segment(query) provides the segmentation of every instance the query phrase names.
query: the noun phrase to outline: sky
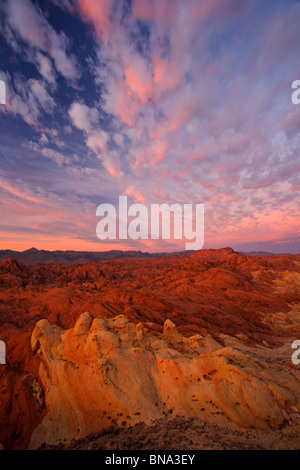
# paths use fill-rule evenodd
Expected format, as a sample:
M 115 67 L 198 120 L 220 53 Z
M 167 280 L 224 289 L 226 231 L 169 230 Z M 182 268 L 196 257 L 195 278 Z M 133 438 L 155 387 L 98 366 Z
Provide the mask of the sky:
M 6 84 L 6 105 L 0 105 L 0 249 L 24 250 L 28 248 L 99 251 L 112 249 L 137 250 L 152 252 L 183 250 L 186 240 L 98 240 L 96 233 L 98 204 L 109 203 L 117 207 L 119 196 L 127 195 L 129 204 L 205 204 L 204 248 L 230 247 L 244 251 L 300 252 L 299 204 L 300 200 L 300 106 L 292 103 L 292 82 L 300 78 L 300 2 L 296 0 L 127 0 L 0 0 L 0 78 Z

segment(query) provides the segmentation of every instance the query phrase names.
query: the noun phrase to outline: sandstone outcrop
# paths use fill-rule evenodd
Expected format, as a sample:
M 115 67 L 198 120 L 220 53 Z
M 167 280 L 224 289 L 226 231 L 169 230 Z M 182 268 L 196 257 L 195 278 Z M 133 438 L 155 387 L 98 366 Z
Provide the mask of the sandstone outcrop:
M 93 319 L 89 313 L 83 313 L 72 329 L 64 330 L 46 320 L 39 320 L 32 334 L 31 343 L 33 351 L 39 355 L 40 361 L 39 375 L 45 394 L 47 414 L 34 432 L 31 441 L 31 448 L 39 447 L 43 442 L 52 443 L 59 440 L 77 438 L 113 425 L 127 427 L 142 421 L 149 424 L 153 420 L 166 416 L 198 417 L 205 421 L 218 423 L 223 426 L 255 427 L 262 429 L 281 427 L 289 423 L 299 424 L 300 412 L 300 382 L 299 371 L 285 365 L 284 348 L 275 352 L 263 347 L 253 349 L 241 339 L 223 336 L 224 345 L 220 344 L 209 335 L 197 335 L 187 338 L 180 335 L 171 321 L 167 320 L 161 337 L 150 335 L 141 323 L 133 324 L 123 315 L 111 319 L 97 318 Z

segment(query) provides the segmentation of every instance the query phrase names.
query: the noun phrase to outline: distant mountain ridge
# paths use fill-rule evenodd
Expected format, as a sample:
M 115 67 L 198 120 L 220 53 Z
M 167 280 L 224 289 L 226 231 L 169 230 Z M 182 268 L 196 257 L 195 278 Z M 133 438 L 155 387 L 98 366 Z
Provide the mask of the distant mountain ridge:
M 192 250 L 187 250 L 176 252 L 166 252 L 154 253 L 144 252 L 137 250 L 130 250 L 126 251 L 118 250 L 113 250 L 98 252 L 63 250 L 50 251 L 46 250 L 39 250 L 34 247 L 23 251 L 22 252 L 13 250 L 0 250 L 0 262 L 5 259 L 11 259 L 15 258 L 25 264 L 50 263 L 71 264 L 120 259 L 126 259 L 139 258 L 143 259 L 160 258 L 177 255 L 184 255 L 195 252 Z M 276 253 L 260 251 L 242 252 L 244 251 L 236 251 L 236 252 L 247 256 L 260 257 L 270 257 L 284 255 L 291 255 L 288 253 Z
M 69 250 L 64 251 L 60 250 L 53 251 L 43 250 L 39 250 L 34 247 L 21 252 L 12 250 L 0 250 L 0 262 L 4 259 L 10 259 L 14 258 L 26 264 L 49 263 L 58 263 L 65 264 L 80 263 L 118 259 L 127 258 L 161 258 L 167 256 L 188 254 L 194 251 L 183 251 L 171 253 L 153 253 L 131 250 L 127 251 L 117 250 L 112 250 L 100 252 L 79 251 Z
M 261 251 L 254 251 L 246 252 L 242 251 L 238 251 L 236 252 L 247 256 L 263 257 L 274 256 L 288 256 L 292 254 L 290 253 L 277 253 Z

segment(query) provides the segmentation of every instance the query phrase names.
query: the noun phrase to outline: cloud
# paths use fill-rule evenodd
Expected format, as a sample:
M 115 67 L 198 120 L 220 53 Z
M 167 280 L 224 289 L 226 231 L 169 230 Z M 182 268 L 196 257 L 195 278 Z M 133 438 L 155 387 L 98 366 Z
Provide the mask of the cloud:
M 113 15 L 113 10 L 114 4 L 113 0 L 98 1 L 96 2 L 92 0 L 78 0 L 78 6 L 81 14 L 83 18 L 84 18 L 92 23 L 97 33 L 103 40 L 106 44 L 108 42 L 109 34 L 113 28 L 113 24 L 110 19 L 111 15 Z
M 3 75 L 6 84 L 7 100 L 6 106 L 3 110 L 4 113 L 8 112 L 17 115 L 21 116 L 24 121 L 31 126 L 35 127 L 39 127 L 39 120 L 43 112 L 47 114 L 52 114 L 56 105 L 54 100 L 48 91 L 46 83 L 42 80 L 32 79 L 27 80 L 23 75 L 16 74 L 11 78 L 7 73 Z
M 84 104 L 78 102 L 74 102 L 71 106 L 69 110 L 69 115 L 71 119 L 74 126 L 83 131 L 87 133 L 90 133 L 98 122 L 99 116 L 98 112 L 96 108 L 90 108 Z
M 5 6 L 6 20 L 6 27 L 10 30 L 10 34 L 15 36 L 16 40 L 21 39 L 31 48 L 49 55 L 52 59 L 58 72 L 67 79 L 72 80 L 76 80 L 80 75 L 75 57 L 68 52 L 69 43 L 67 37 L 63 32 L 57 33 L 42 15 L 40 10 L 34 6 L 30 0 L 8 0 Z M 38 58 L 40 70 L 45 71 L 45 61 L 40 55 Z M 41 60 L 44 62 L 41 66 Z
M 50 159 L 55 162 L 58 166 L 69 165 L 73 162 L 73 159 L 51 148 L 50 148 L 45 147 L 40 149 L 40 152 L 46 157 Z
M 29 81 L 30 92 L 31 94 L 37 102 L 40 107 L 45 111 L 51 112 L 55 106 L 55 102 L 53 98 L 51 97 L 45 87 L 44 83 L 38 80 L 33 80 L 33 79 Z
M 0 180 L 0 187 L 11 194 L 12 195 L 29 202 L 37 204 L 41 204 L 44 202 L 39 199 L 19 190 L 19 189 L 16 188 L 12 186 L 7 182 L 1 179 Z
M 102 129 L 99 123 L 99 114 L 96 108 L 91 108 L 82 103 L 74 102 L 69 109 L 69 115 L 74 126 L 81 130 L 85 133 L 86 139 L 85 139 L 87 147 L 92 150 L 101 161 L 104 168 L 112 177 L 120 177 L 122 173 L 120 166 L 120 161 L 118 153 L 114 150 L 110 150 L 108 144 L 110 136 L 107 132 Z
M 55 86 L 56 84 L 56 75 L 55 70 L 50 59 L 46 57 L 43 53 L 37 52 L 36 55 L 37 67 L 40 73 L 44 80 L 50 84 Z

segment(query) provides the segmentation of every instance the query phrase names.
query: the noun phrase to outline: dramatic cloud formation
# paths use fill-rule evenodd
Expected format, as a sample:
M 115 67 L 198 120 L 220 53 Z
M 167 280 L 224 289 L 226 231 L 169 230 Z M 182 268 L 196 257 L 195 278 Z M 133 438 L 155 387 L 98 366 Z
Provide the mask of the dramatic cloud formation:
M 117 204 L 119 194 L 127 194 L 131 202 L 154 203 L 205 203 L 205 247 L 229 246 L 239 249 L 299 252 L 299 178 L 300 108 L 291 103 L 291 83 L 299 77 L 300 3 L 295 0 L 190 0 L 184 2 L 177 0 L 76 0 L 54 1 L 7 0 L 3 3 L 1 69 L 0 76 L 7 84 L 7 106 L 0 109 L 1 139 L 0 147 L 2 192 L 6 195 L 3 204 L 3 226 L 11 227 L 3 232 L 3 246 L 13 248 L 24 232 L 24 249 L 31 245 L 68 248 L 70 243 L 78 249 L 106 249 L 122 245 L 100 242 L 96 236 L 96 207 L 103 202 Z M 177 240 L 153 242 L 140 240 L 121 247 L 170 251 L 182 248 L 184 244 Z M 12 214 L 18 215 L 22 204 L 22 219 L 12 224 Z M 43 203 L 33 207 L 35 197 Z

